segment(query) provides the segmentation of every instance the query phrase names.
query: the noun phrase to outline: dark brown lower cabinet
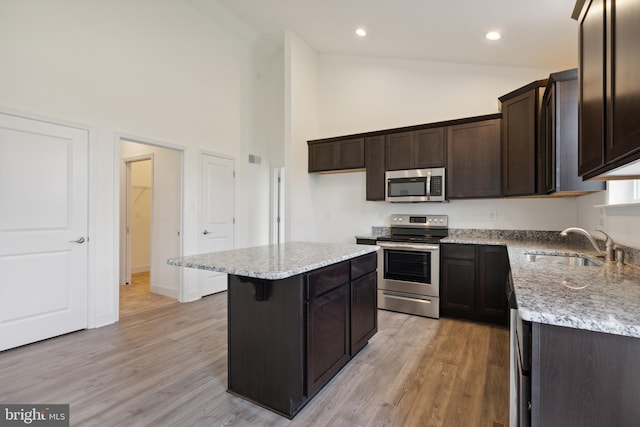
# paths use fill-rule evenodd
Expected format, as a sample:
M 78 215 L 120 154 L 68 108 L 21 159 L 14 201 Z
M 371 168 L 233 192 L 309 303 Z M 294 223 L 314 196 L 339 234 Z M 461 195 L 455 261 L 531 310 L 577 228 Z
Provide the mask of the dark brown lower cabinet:
M 637 358 L 640 353 L 640 339 L 631 337 L 538 323 L 528 323 L 532 329 L 531 362 L 531 425 L 539 427 L 626 426 L 638 425 L 640 418 L 639 398 L 640 394 L 640 365 Z
M 228 392 L 258 404 L 288 418 L 293 418 L 312 397 L 360 350 L 377 331 L 377 256 L 375 252 L 302 274 L 279 280 L 265 280 L 233 275 L 229 275 L 228 298 Z
M 476 245 L 441 245 L 442 260 L 441 277 L 441 315 L 462 315 L 473 316 L 475 309 L 476 288 L 478 280 L 477 276 Z
M 377 273 L 374 271 L 362 277 L 351 282 L 351 338 L 350 343 L 352 356 L 364 347 L 377 330 L 377 310 L 372 310 L 372 306 L 377 308 Z
M 350 324 L 349 317 L 350 302 L 349 297 L 349 284 L 348 282 L 331 291 L 307 303 L 308 311 L 307 359 L 308 373 L 307 379 L 308 383 L 307 390 L 309 395 L 314 394 L 346 364 L 350 358 L 349 328 Z
M 441 244 L 441 274 L 440 307 L 441 315 L 506 325 L 508 318 L 508 310 L 505 289 L 507 281 L 509 268 L 508 257 L 506 247 L 500 246 L 461 244 Z

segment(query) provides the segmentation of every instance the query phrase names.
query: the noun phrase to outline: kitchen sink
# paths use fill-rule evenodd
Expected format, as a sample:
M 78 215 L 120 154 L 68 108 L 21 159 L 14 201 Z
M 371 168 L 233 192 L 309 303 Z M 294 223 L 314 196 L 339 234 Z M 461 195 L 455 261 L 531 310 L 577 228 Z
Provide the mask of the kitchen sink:
M 527 261 L 548 264 L 564 265 L 575 266 L 601 266 L 602 264 L 581 256 L 569 255 L 560 255 L 538 254 L 525 254 Z

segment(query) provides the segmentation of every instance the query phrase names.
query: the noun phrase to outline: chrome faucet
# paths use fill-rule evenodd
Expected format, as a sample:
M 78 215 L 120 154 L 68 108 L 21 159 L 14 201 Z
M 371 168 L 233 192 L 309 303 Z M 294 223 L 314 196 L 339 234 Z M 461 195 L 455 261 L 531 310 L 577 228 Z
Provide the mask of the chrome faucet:
M 615 261 L 615 253 L 614 249 L 615 243 L 608 234 L 601 230 L 596 230 L 603 234 L 606 238 L 605 243 L 605 252 L 602 251 L 598 246 L 591 234 L 585 230 L 581 228 L 573 227 L 568 227 L 559 234 L 566 237 L 569 232 L 572 232 L 582 234 L 589 240 L 592 245 L 599 255 L 606 258 L 607 261 Z

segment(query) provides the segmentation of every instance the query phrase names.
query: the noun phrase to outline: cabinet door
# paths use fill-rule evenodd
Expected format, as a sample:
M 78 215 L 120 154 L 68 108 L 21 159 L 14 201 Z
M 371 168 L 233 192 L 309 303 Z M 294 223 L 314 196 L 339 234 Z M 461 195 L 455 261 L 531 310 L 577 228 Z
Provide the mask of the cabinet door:
M 365 159 L 364 138 L 357 138 L 335 142 L 338 156 L 336 169 L 359 169 L 365 167 Z
M 506 247 L 502 246 L 479 246 L 479 271 L 478 290 L 476 302 L 476 310 L 482 320 L 497 322 L 495 323 L 506 324 L 508 315 L 506 294 L 505 292 L 508 276 L 509 267 L 508 258 Z
M 365 138 L 365 157 L 366 179 L 366 200 L 373 201 L 383 201 L 385 198 L 385 136 L 378 136 Z
M 327 382 L 346 364 L 350 357 L 349 328 L 349 306 L 350 302 L 349 293 L 349 282 L 307 303 L 308 332 L 307 337 L 307 396 L 311 396 Z
M 579 26 L 579 78 L 580 102 L 579 120 L 580 124 L 579 147 L 579 172 L 581 176 L 586 174 L 602 166 L 605 160 L 603 147 L 605 138 L 604 130 L 605 68 L 604 60 L 605 56 L 604 28 L 605 0 L 587 0 L 587 9 Z
M 386 136 L 386 170 L 396 170 L 413 169 L 414 141 L 414 132 L 403 132 L 405 133 L 390 134 Z
M 447 198 L 466 198 L 501 197 L 500 139 L 500 119 L 494 119 L 460 125 L 452 126 L 447 128 Z
M 426 129 L 415 132 L 414 141 L 414 168 L 445 167 L 445 139 L 444 141 L 445 132 L 445 128 L 433 128 L 431 129 Z
M 606 34 L 611 38 L 607 42 L 607 61 L 610 65 L 607 69 L 612 74 L 608 77 L 607 92 L 605 109 L 609 126 L 609 135 L 607 135 L 606 158 L 607 163 L 614 162 L 623 157 L 638 153 L 634 158 L 640 157 L 640 94 L 640 80 L 637 75 L 640 68 L 640 58 L 638 42 L 640 41 L 640 3 L 636 1 L 622 0 L 610 0 L 607 12 L 607 20 L 605 27 L 610 27 Z
M 555 169 L 556 162 L 555 149 L 556 151 L 555 124 L 554 120 L 556 116 L 555 105 L 556 100 L 555 85 L 551 85 L 545 94 L 542 105 L 542 110 L 540 116 L 540 139 L 538 155 L 539 163 L 538 169 L 539 177 L 538 186 L 544 194 L 551 193 L 556 190 Z M 577 147 L 573 146 L 574 150 Z
M 459 312 L 464 312 L 473 313 L 474 309 L 476 275 L 475 270 L 475 261 L 454 259 L 444 259 L 442 267 L 442 283 L 443 281 L 441 300 L 441 306 L 443 314 Z
M 531 195 L 536 193 L 536 147 L 537 123 L 536 119 L 537 113 L 537 90 L 532 90 L 505 101 L 502 105 L 502 157 L 503 161 L 502 174 L 503 196 L 510 196 Z
M 308 169 L 309 172 L 314 172 L 335 170 L 337 166 L 337 147 L 335 143 L 330 142 L 310 144 L 308 147 L 308 156 L 309 160 Z
M 350 350 L 352 356 L 365 346 L 367 342 L 377 331 L 377 272 L 374 271 L 356 280 L 351 283 L 351 346 Z
M 475 245 L 454 245 L 442 245 L 441 286 L 441 312 L 444 314 L 461 314 L 466 317 L 473 314 L 475 307 L 476 267 L 476 252 Z

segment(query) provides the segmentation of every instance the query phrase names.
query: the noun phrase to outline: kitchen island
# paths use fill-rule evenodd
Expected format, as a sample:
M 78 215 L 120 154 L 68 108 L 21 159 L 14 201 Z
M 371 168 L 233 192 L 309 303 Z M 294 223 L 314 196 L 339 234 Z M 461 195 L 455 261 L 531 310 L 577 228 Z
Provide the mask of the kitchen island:
M 377 305 L 376 301 L 377 277 L 377 246 L 302 242 L 287 243 L 182 257 L 169 260 L 168 264 L 228 273 L 228 392 L 257 404 L 292 419 L 315 394 L 357 354 L 377 331 Z

